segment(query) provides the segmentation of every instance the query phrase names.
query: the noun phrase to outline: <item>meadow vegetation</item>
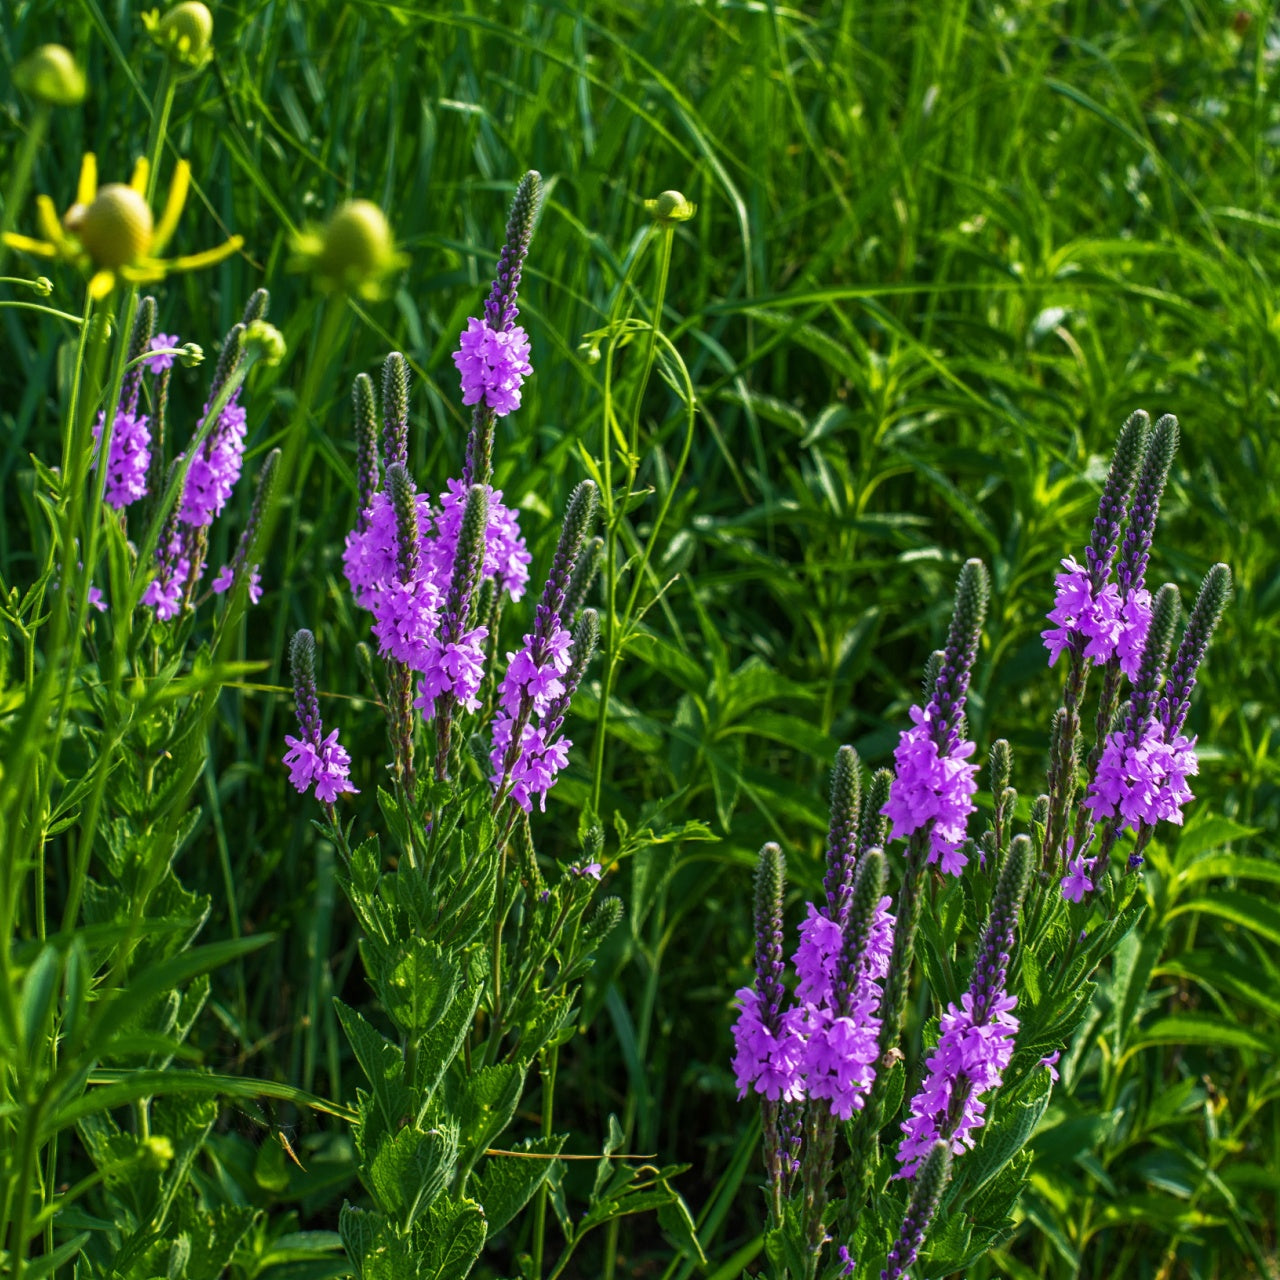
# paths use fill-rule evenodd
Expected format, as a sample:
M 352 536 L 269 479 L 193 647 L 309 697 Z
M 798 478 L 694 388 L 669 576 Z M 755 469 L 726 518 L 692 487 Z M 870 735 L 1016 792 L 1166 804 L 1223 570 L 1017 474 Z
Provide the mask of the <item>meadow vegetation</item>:
M 138 582 L 123 531 L 95 508 L 88 417 L 125 380 L 123 335 L 98 343 L 75 268 L 4 248 L 0 277 L 0 923 L 10 932 L 0 984 L 0 1186 L 13 1274 L 321 1278 L 351 1273 L 338 1225 L 344 1199 L 369 1207 L 356 1098 L 381 1050 L 352 1046 L 386 1014 L 409 1042 L 427 1025 L 389 1007 L 366 936 L 389 867 L 352 890 L 351 853 L 374 835 L 407 850 L 422 834 L 378 811 L 388 734 L 357 646 L 370 640 L 341 558 L 362 494 L 351 384 L 402 351 L 410 379 L 407 471 L 433 496 L 464 468 L 470 420 L 450 353 L 490 287 L 516 182 L 536 169 L 544 195 L 518 298 L 533 368 L 519 410 L 495 423 L 492 472 L 533 553 L 528 597 L 505 606 L 504 648 L 530 628 L 572 493 L 589 478 L 601 492 L 600 648 L 565 721 L 575 749 L 519 852 L 548 876 L 598 860 L 621 921 L 596 930 L 570 884 L 576 994 L 518 1086 L 479 1108 L 506 1116 L 503 1147 L 552 1135 L 569 1135 L 527 1193 L 531 1209 L 489 1240 L 476 1275 L 649 1276 L 670 1280 L 766 1273 L 758 1107 L 739 1100 L 732 1067 L 733 992 L 753 981 L 753 871 L 766 841 L 786 849 L 789 923 L 822 893 L 831 761 L 849 743 L 870 771 L 889 764 L 930 654 L 947 640 L 957 578 L 972 557 L 987 565 L 990 601 L 966 703 L 970 738 L 1009 740 L 1022 831 L 1045 784 L 1050 723 L 1063 685 L 1040 640 L 1062 556 L 1082 554 L 1119 427 L 1139 407 L 1181 423 L 1147 583 L 1174 582 L 1188 609 L 1209 566 L 1228 562 L 1235 585 L 1189 714 L 1201 762 L 1184 827 L 1161 826 L 1127 889 L 1144 909 L 1102 963 L 1031 1134 L 1013 1231 L 962 1268 L 968 1278 L 1275 1276 L 1280 1155 L 1280 867 L 1272 852 L 1280 801 L 1271 738 L 1280 728 L 1279 211 L 1274 192 L 1280 21 L 1271 3 L 777 3 L 224 0 L 213 8 L 212 57 L 178 73 L 127 0 L 11 0 L 0 20 L 0 183 L 4 230 L 37 236 L 36 193 L 67 209 L 87 151 L 108 183 L 152 155 L 157 209 L 181 158 L 192 186 L 167 257 L 243 240 L 214 264 L 144 282 L 160 332 L 203 347 L 203 365 L 176 360 L 165 385 L 174 440 L 194 434 L 230 330 L 243 319 L 246 471 L 282 450 L 256 605 L 242 585 L 163 633 L 121 603 Z M 314 633 L 322 716 L 351 753 L 337 824 L 289 786 L 283 735 L 294 732 L 290 637 Z M 376 288 L 323 280 L 307 241 L 351 197 L 379 205 L 395 238 Z M 84 103 L 41 111 L 8 72 L 50 39 L 69 47 L 87 79 Z M 911 986 L 903 1040 L 912 1069 L 927 1054 L 939 985 L 932 970 Z M 972 955 L 989 904 L 958 895 L 931 964 Z M 246 476 L 210 534 L 209 565 L 231 563 L 255 498 Z M 56 591 L 47 568 L 95 568 L 114 622 L 89 620 L 87 575 Z M 125 1262 L 111 1260 L 128 1216 L 164 1225 Z M 160 538 L 160 504 L 127 533 L 146 556 Z M 492 842 L 478 782 L 463 827 Z M 994 809 L 983 770 L 979 817 Z

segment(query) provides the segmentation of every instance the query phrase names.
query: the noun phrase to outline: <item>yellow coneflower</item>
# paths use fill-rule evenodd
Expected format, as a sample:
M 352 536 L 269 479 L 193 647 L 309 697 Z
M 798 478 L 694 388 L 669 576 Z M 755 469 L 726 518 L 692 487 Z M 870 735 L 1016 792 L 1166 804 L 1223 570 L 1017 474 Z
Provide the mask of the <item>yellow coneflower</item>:
M 220 246 L 200 253 L 165 259 L 159 257 L 176 228 L 190 185 L 190 166 L 184 159 L 176 165 L 164 208 L 157 223 L 145 198 L 150 166 L 145 158 L 138 158 L 130 183 L 98 186 L 96 156 L 84 154 L 75 201 L 59 220 L 53 201 L 43 194 L 37 198 L 37 217 L 44 240 L 6 232 L 3 239 L 10 247 L 44 257 L 63 259 L 92 272 L 89 289 L 95 300 L 105 297 L 115 286 L 117 278 L 136 284 L 154 283 L 172 272 L 194 270 L 220 262 L 241 247 L 244 237 L 234 235 Z

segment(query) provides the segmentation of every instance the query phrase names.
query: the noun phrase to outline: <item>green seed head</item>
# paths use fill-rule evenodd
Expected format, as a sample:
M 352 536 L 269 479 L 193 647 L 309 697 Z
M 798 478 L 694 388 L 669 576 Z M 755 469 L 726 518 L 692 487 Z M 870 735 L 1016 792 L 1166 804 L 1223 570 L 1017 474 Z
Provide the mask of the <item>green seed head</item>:
M 657 220 L 669 224 L 686 221 L 693 217 L 696 212 L 696 206 L 687 200 L 682 193 L 676 190 L 663 191 L 655 200 L 646 201 L 646 207 Z
M 66 48 L 56 44 L 47 44 L 38 48 L 19 63 L 13 74 L 13 82 L 20 90 L 38 101 L 51 106 L 69 106 L 78 104 L 84 99 L 86 91 L 85 77 Z
M 153 235 L 153 220 L 151 211 L 144 197 L 131 187 L 123 184 L 108 184 L 99 189 L 95 198 L 89 206 L 73 205 L 64 218 L 64 227 L 78 237 L 89 256 L 99 268 L 113 269 L 135 263 L 149 251 Z
M 320 235 L 314 264 L 317 275 L 326 286 L 366 294 L 375 293 L 382 279 L 401 264 L 395 249 L 392 231 L 382 210 L 367 199 L 345 202 L 334 213 Z
M 191 69 L 200 68 L 212 55 L 211 45 L 213 28 L 212 16 L 206 5 L 196 0 L 185 0 L 172 8 L 160 19 L 154 13 L 144 16 L 144 22 L 156 43 L 175 61 Z
M 253 320 L 244 331 L 244 340 L 246 351 L 257 350 L 260 359 L 267 365 L 277 365 L 283 358 L 287 349 L 286 341 L 281 333 L 275 326 L 264 320 Z

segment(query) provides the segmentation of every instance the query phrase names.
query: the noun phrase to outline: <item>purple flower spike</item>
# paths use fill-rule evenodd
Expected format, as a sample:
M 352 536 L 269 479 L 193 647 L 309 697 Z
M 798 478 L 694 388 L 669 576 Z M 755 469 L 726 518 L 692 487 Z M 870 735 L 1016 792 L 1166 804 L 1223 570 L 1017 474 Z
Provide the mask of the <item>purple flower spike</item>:
M 945 873 L 958 876 L 968 861 L 961 848 L 965 837 L 967 818 L 975 809 L 977 763 L 966 762 L 976 749 L 973 741 L 959 741 L 950 754 L 940 754 L 929 712 L 913 705 L 909 710 L 914 726 L 902 733 L 895 754 L 895 779 L 882 812 L 892 820 L 891 838 L 905 838 L 921 828 L 930 827 L 929 864 L 939 864 Z
M 116 414 L 110 440 L 104 498 L 108 505 L 120 509 L 146 496 L 148 475 L 151 459 L 151 437 L 146 416 L 133 414 L 122 410 Z M 94 438 L 100 441 L 104 422 L 104 415 L 100 413 L 93 429 Z
M 530 346 L 527 334 L 520 325 L 503 331 L 494 331 L 487 322 L 473 317 L 468 320 L 467 327 L 461 336 L 459 350 L 452 356 L 461 376 L 462 399 L 465 405 L 485 404 L 497 417 L 506 416 L 520 406 L 522 381 L 533 372 L 529 359 Z
M 282 760 L 290 772 L 290 783 L 303 794 L 314 784 L 317 799 L 331 806 L 339 794 L 358 792 L 348 777 L 350 762 L 349 754 L 338 742 L 338 729 L 324 737 L 315 684 L 315 641 L 311 631 L 303 629 L 295 633 L 290 648 L 291 667 L 294 683 L 296 711 L 301 733 L 299 739 L 286 735 L 285 741 L 289 748 Z
M 939 864 L 947 874 L 958 875 L 969 860 L 962 851 L 967 817 L 974 810 L 977 764 L 966 763 L 976 744 L 963 738 L 961 733 L 970 675 L 977 649 L 989 597 L 989 580 L 984 566 L 974 558 L 965 563 L 959 578 L 946 647 L 940 656 L 930 702 L 923 711 L 914 704 L 910 710 L 913 727 L 903 732 L 895 752 L 896 776 L 881 812 L 892 820 L 892 838 L 905 837 L 920 829 L 929 829 L 929 863 Z
M 926 1062 L 927 1076 L 911 1103 L 911 1114 L 901 1126 L 904 1137 L 896 1157 L 901 1167 L 894 1177 L 917 1177 L 937 1142 L 945 1141 L 955 1156 L 974 1146 L 974 1132 L 984 1124 L 985 1104 L 979 1096 L 997 1088 L 1011 1059 L 1019 1023 L 1013 1012 L 1017 1000 L 1005 993 L 1005 981 L 1019 910 L 1030 875 L 1030 841 L 1023 835 L 1014 840 L 999 875 L 968 991 L 962 997 L 960 1007 L 950 1003 L 941 1018 L 937 1046 Z

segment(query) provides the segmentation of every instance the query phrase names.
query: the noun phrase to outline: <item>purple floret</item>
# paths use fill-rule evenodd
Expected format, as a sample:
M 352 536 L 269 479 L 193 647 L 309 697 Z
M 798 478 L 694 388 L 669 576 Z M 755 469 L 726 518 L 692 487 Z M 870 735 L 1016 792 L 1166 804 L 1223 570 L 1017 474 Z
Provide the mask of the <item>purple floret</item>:
M 104 497 L 107 505 L 120 509 L 146 496 L 148 474 L 151 458 L 151 437 L 146 416 L 119 411 L 115 417 L 110 443 Z M 105 415 L 100 413 L 93 429 L 94 438 L 100 442 Z
M 173 349 L 181 346 L 181 339 L 176 335 L 156 334 L 150 341 L 149 348 L 150 352 L 165 352 L 161 354 L 152 354 L 143 358 L 143 366 L 155 375 L 171 368 L 176 357 L 165 349 Z
M 526 331 L 517 324 L 498 332 L 485 320 L 471 317 L 460 339 L 460 349 L 452 356 L 461 376 L 462 396 L 464 405 L 474 405 L 483 401 L 496 416 L 505 416 L 520 406 L 522 380 L 533 372 L 529 359 L 530 346 Z
M 892 820 L 891 839 L 903 838 L 930 824 L 929 864 L 939 864 L 947 874 L 959 875 L 968 860 L 960 848 L 966 836 L 966 820 L 975 808 L 972 798 L 976 792 L 977 763 L 966 763 L 975 750 L 974 742 L 960 739 L 948 754 L 940 754 L 934 735 L 932 709 L 923 711 L 916 704 L 909 708 L 914 727 L 902 732 L 895 754 L 895 776 L 888 800 L 880 812 Z
M 1148 719 L 1143 725 L 1136 741 L 1125 729 L 1111 733 L 1107 739 L 1085 802 L 1097 821 L 1117 818 L 1135 831 L 1141 823 L 1152 824 L 1162 820 L 1182 825 L 1182 805 L 1194 798 L 1185 780 L 1199 771 L 1194 739 L 1176 733 L 1171 742 L 1166 741 L 1167 731 L 1159 721 Z

